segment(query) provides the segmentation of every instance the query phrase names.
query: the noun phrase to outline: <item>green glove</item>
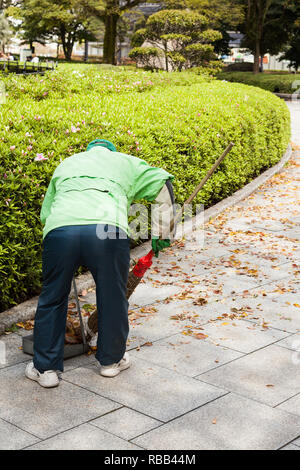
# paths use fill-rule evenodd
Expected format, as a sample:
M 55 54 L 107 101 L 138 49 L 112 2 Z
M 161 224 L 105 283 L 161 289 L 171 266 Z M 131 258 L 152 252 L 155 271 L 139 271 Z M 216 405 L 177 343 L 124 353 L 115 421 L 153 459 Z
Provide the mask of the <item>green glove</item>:
M 169 247 L 170 245 L 171 244 L 169 239 L 160 239 L 157 237 L 153 237 L 152 240 L 152 249 L 155 254 L 156 257 L 158 257 L 159 253 L 159 251 L 163 250 L 165 248 Z

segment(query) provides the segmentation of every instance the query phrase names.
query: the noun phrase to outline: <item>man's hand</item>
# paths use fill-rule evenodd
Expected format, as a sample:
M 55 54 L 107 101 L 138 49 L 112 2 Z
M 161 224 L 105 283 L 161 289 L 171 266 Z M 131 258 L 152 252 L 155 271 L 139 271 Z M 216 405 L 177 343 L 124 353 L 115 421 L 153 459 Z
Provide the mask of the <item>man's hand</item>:
M 152 249 L 155 254 L 156 257 L 158 257 L 160 251 L 170 246 L 170 244 L 171 244 L 169 239 L 160 239 L 157 237 L 153 237 L 152 240 Z

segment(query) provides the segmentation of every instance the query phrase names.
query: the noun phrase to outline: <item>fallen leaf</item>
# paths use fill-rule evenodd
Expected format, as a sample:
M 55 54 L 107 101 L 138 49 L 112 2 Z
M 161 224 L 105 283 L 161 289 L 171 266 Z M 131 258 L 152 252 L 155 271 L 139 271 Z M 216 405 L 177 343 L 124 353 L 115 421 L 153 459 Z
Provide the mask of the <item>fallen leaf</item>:
M 208 337 L 209 336 L 202 333 L 195 333 L 192 335 L 196 338 L 200 340 L 203 339 L 204 339 Z
M 207 302 L 208 301 L 204 298 L 202 297 L 198 297 L 200 298 L 194 300 L 193 303 L 195 305 L 199 305 L 201 306 L 206 304 Z

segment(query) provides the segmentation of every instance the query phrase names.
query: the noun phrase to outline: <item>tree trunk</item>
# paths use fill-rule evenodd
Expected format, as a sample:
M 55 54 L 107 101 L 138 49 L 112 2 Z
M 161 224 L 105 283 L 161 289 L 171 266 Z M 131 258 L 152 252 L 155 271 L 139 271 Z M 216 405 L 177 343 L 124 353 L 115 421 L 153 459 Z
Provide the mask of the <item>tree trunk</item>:
M 75 36 L 73 35 L 72 37 L 71 33 L 66 33 L 64 26 L 62 26 L 60 32 L 60 36 L 62 44 L 65 57 L 66 60 L 71 61 L 72 51 L 73 53 L 74 40 Z
M 254 62 L 254 66 L 253 70 L 254 74 L 258 74 L 259 72 L 260 53 L 260 42 L 259 38 L 256 38 L 255 45 Z
M 84 57 L 84 62 L 87 62 L 88 60 L 88 50 L 89 44 L 87 38 L 85 41 Z
M 116 49 L 117 29 L 117 25 L 119 18 L 119 14 L 114 13 L 110 13 L 105 16 L 105 29 L 103 49 L 103 59 L 104 63 L 108 63 L 116 66 Z
M 72 46 L 70 43 L 67 43 L 67 45 L 66 43 L 64 47 L 63 45 L 64 53 L 66 60 L 71 61 L 73 47 Z
M 169 69 L 169 64 L 168 57 L 167 53 L 168 53 L 167 41 L 165 41 L 164 46 L 165 58 L 165 62 L 166 70 L 168 73 Z

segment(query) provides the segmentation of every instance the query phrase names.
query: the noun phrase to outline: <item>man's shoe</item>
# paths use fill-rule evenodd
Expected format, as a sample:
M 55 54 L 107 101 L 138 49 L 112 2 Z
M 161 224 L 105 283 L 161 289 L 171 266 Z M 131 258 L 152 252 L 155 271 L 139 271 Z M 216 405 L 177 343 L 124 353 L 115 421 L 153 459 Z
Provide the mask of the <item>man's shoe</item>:
M 39 383 L 42 387 L 46 388 L 50 388 L 55 387 L 59 385 L 59 380 L 58 376 L 56 372 L 52 370 L 46 371 L 44 373 L 40 373 L 34 366 L 33 362 L 30 362 L 27 366 L 25 372 L 26 377 Z
M 130 367 L 130 363 L 129 354 L 126 352 L 123 357 L 119 363 L 115 363 L 107 366 L 101 366 L 100 369 L 100 374 L 105 377 L 114 377 L 120 373 L 121 371 L 126 369 Z

